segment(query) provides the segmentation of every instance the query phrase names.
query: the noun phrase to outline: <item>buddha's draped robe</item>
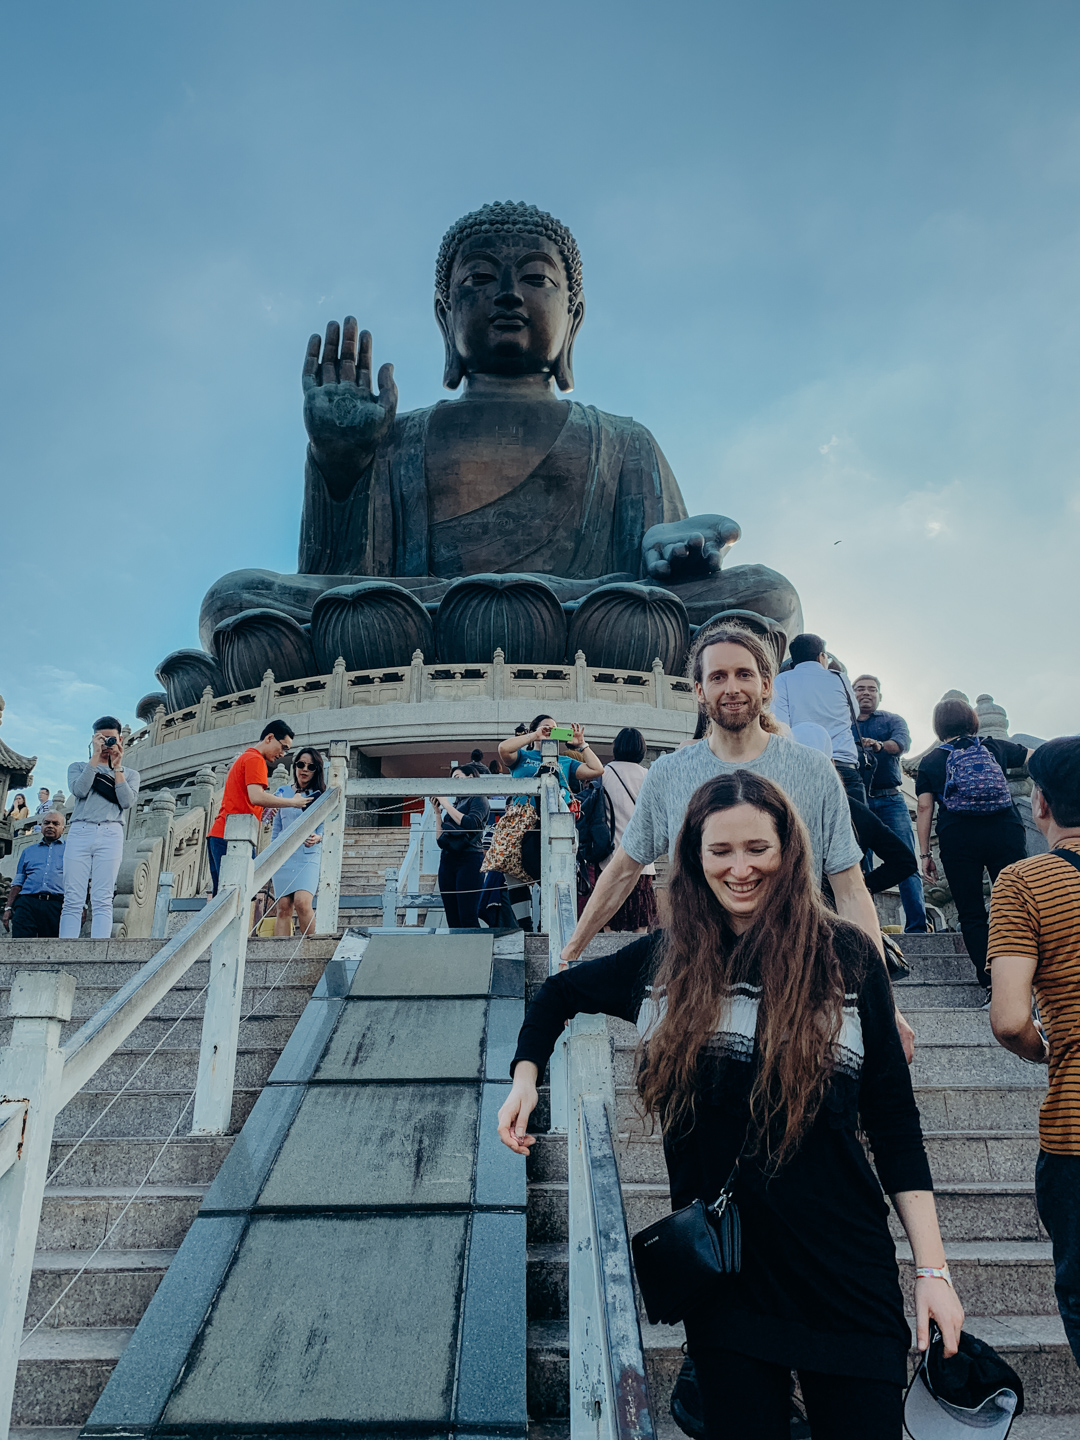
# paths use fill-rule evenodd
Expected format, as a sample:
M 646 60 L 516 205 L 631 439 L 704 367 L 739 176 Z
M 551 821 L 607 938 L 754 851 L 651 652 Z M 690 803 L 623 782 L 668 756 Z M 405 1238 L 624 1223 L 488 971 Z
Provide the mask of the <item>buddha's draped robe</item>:
M 318 468 L 308 458 L 298 563 L 300 575 L 449 578 L 485 572 L 527 572 L 582 580 L 621 575 L 633 580 L 643 576 L 641 538 L 652 525 L 686 518 L 687 511 L 669 465 L 649 430 L 632 420 L 569 401 L 565 425 L 546 456 L 527 477 L 497 501 L 433 525 L 430 521 L 425 461 L 428 423 L 435 407 L 399 415 L 368 470 L 347 499 L 334 501 Z

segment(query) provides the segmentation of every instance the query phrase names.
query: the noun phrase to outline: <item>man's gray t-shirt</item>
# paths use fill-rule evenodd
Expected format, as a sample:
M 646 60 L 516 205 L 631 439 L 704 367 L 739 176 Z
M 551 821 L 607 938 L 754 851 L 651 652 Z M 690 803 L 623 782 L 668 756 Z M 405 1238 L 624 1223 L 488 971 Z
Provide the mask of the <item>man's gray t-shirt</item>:
M 759 758 L 748 762 L 728 763 L 717 759 L 705 740 L 658 757 L 647 773 L 631 820 L 622 837 L 623 850 L 635 861 L 644 865 L 665 854 L 671 854 L 693 793 L 705 782 L 743 768 L 774 781 L 787 795 L 808 829 L 813 850 L 815 873 L 833 875 L 860 863 L 863 856 L 855 838 L 845 791 L 832 762 L 821 752 L 773 734 Z

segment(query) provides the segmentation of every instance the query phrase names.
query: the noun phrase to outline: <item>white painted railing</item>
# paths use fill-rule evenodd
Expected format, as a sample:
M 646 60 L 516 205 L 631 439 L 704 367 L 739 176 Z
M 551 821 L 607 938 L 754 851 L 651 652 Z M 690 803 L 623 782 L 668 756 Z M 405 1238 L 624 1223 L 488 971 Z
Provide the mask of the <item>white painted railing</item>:
M 498 775 L 448 781 L 444 778 L 347 779 L 347 745 L 337 742 L 330 747 L 327 790 L 258 857 L 252 857 L 258 830 L 253 816 L 229 816 L 225 829 L 227 848 L 221 864 L 218 893 L 63 1045 L 60 1028 L 71 1016 L 76 979 L 58 970 L 18 971 L 11 988 L 12 1039 L 0 1053 L 0 1440 L 6 1440 L 25 1310 L 56 1114 L 90 1079 L 209 947 L 211 956 L 191 1132 L 206 1135 L 227 1133 L 231 1114 L 252 897 L 319 826 L 323 826 L 322 859 L 316 909 L 316 934 L 337 933 L 347 797 L 383 799 L 441 795 L 452 789 L 457 797 L 502 795 L 540 798 L 543 919 L 552 937 L 551 968 L 574 925 L 575 827 L 555 778 L 519 779 Z M 416 879 L 428 827 L 418 822 L 400 881 L 406 888 Z M 165 930 L 169 886 L 164 885 L 155 928 Z M 396 886 L 383 924 L 394 925 L 400 889 Z M 557 754 L 555 742 L 542 742 L 545 759 Z
M 568 1129 L 569 1300 L 570 1304 L 570 1440 L 655 1440 L 623 1201 L 613 1141 L 613 1122 L 616 1112 L 611 1043 L 605 1017 L 585 1014 L 574 1017 L 552 1059 L 550 1069 L 551 1129 Z M 563 881 L 555 887 L 549 936 L 549 970 L 554 974 L 576 923 L 572 888 Z
M 332 745 L 327 790 L 254 862 L 257 823 L 253 815 L 234 815 L 227 818 L 218 893 L 64 1044 L 60 1043 L 61 1026 L 70 1019 L 76 981 L 59 970 L 21 971 L 14 976 L 10 997 L 11 1041 L 0 1054 L 0 1440 L 7 1440 L 22 1330 L 56 1114 L 80 1090 L 210 946 L 210 965 L 192 1129 L 197 1134 L 226 1134 L 231 1119 L 251 898 L 320 825 L 324 825 L 323 858 L 316 922 L 317 933 L 336 932 L 345 818 L 346 746 Z

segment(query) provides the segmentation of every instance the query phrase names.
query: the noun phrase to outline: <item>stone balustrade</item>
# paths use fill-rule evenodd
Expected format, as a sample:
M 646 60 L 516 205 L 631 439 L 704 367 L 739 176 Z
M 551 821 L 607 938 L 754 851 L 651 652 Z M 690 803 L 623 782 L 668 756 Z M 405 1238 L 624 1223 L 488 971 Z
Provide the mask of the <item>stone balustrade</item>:
M 507 663 L 500 649 L 489 663 L 427 665 L 421 652 L 416 651 L 408 668 L 348 671 L 340 657 L 331 674 L 278 683 L 268 669 L 259 688 L 216 697 L 208 687 L 197 704 L 168 714 L 160 706 L 148 726 L 131 737 L 127 752 L 134 757 L 140 750 L 244 722 L 325 709 L 340 710 L 360 706 L 373 707 L 387 704 L 521 699 L 530 705 L 563 702 L 602 701 L 697 713 L 692 684 L 684 678 L 665 675 L 659 658 L 648 672 L 606 669 L 589 665 L 580 650 L 570 665 L 524 665 Z

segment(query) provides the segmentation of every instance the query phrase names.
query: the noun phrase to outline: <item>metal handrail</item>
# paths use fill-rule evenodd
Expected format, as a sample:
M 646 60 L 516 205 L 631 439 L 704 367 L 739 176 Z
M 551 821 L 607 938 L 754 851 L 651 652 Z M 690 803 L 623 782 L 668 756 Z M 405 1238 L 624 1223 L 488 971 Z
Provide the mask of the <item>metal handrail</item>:
M 519 778 L 500 775 L 490 776 L 465 777 L 455 780 L 444 777 L 398 777 L 350 779 L 345 786 L 348 798 L 409 798 L 431 795 L 453 794 L 458 797 L 503 795 L 510 796 L 533 796 L 540 793 L 541 781 L 537 778 Z

